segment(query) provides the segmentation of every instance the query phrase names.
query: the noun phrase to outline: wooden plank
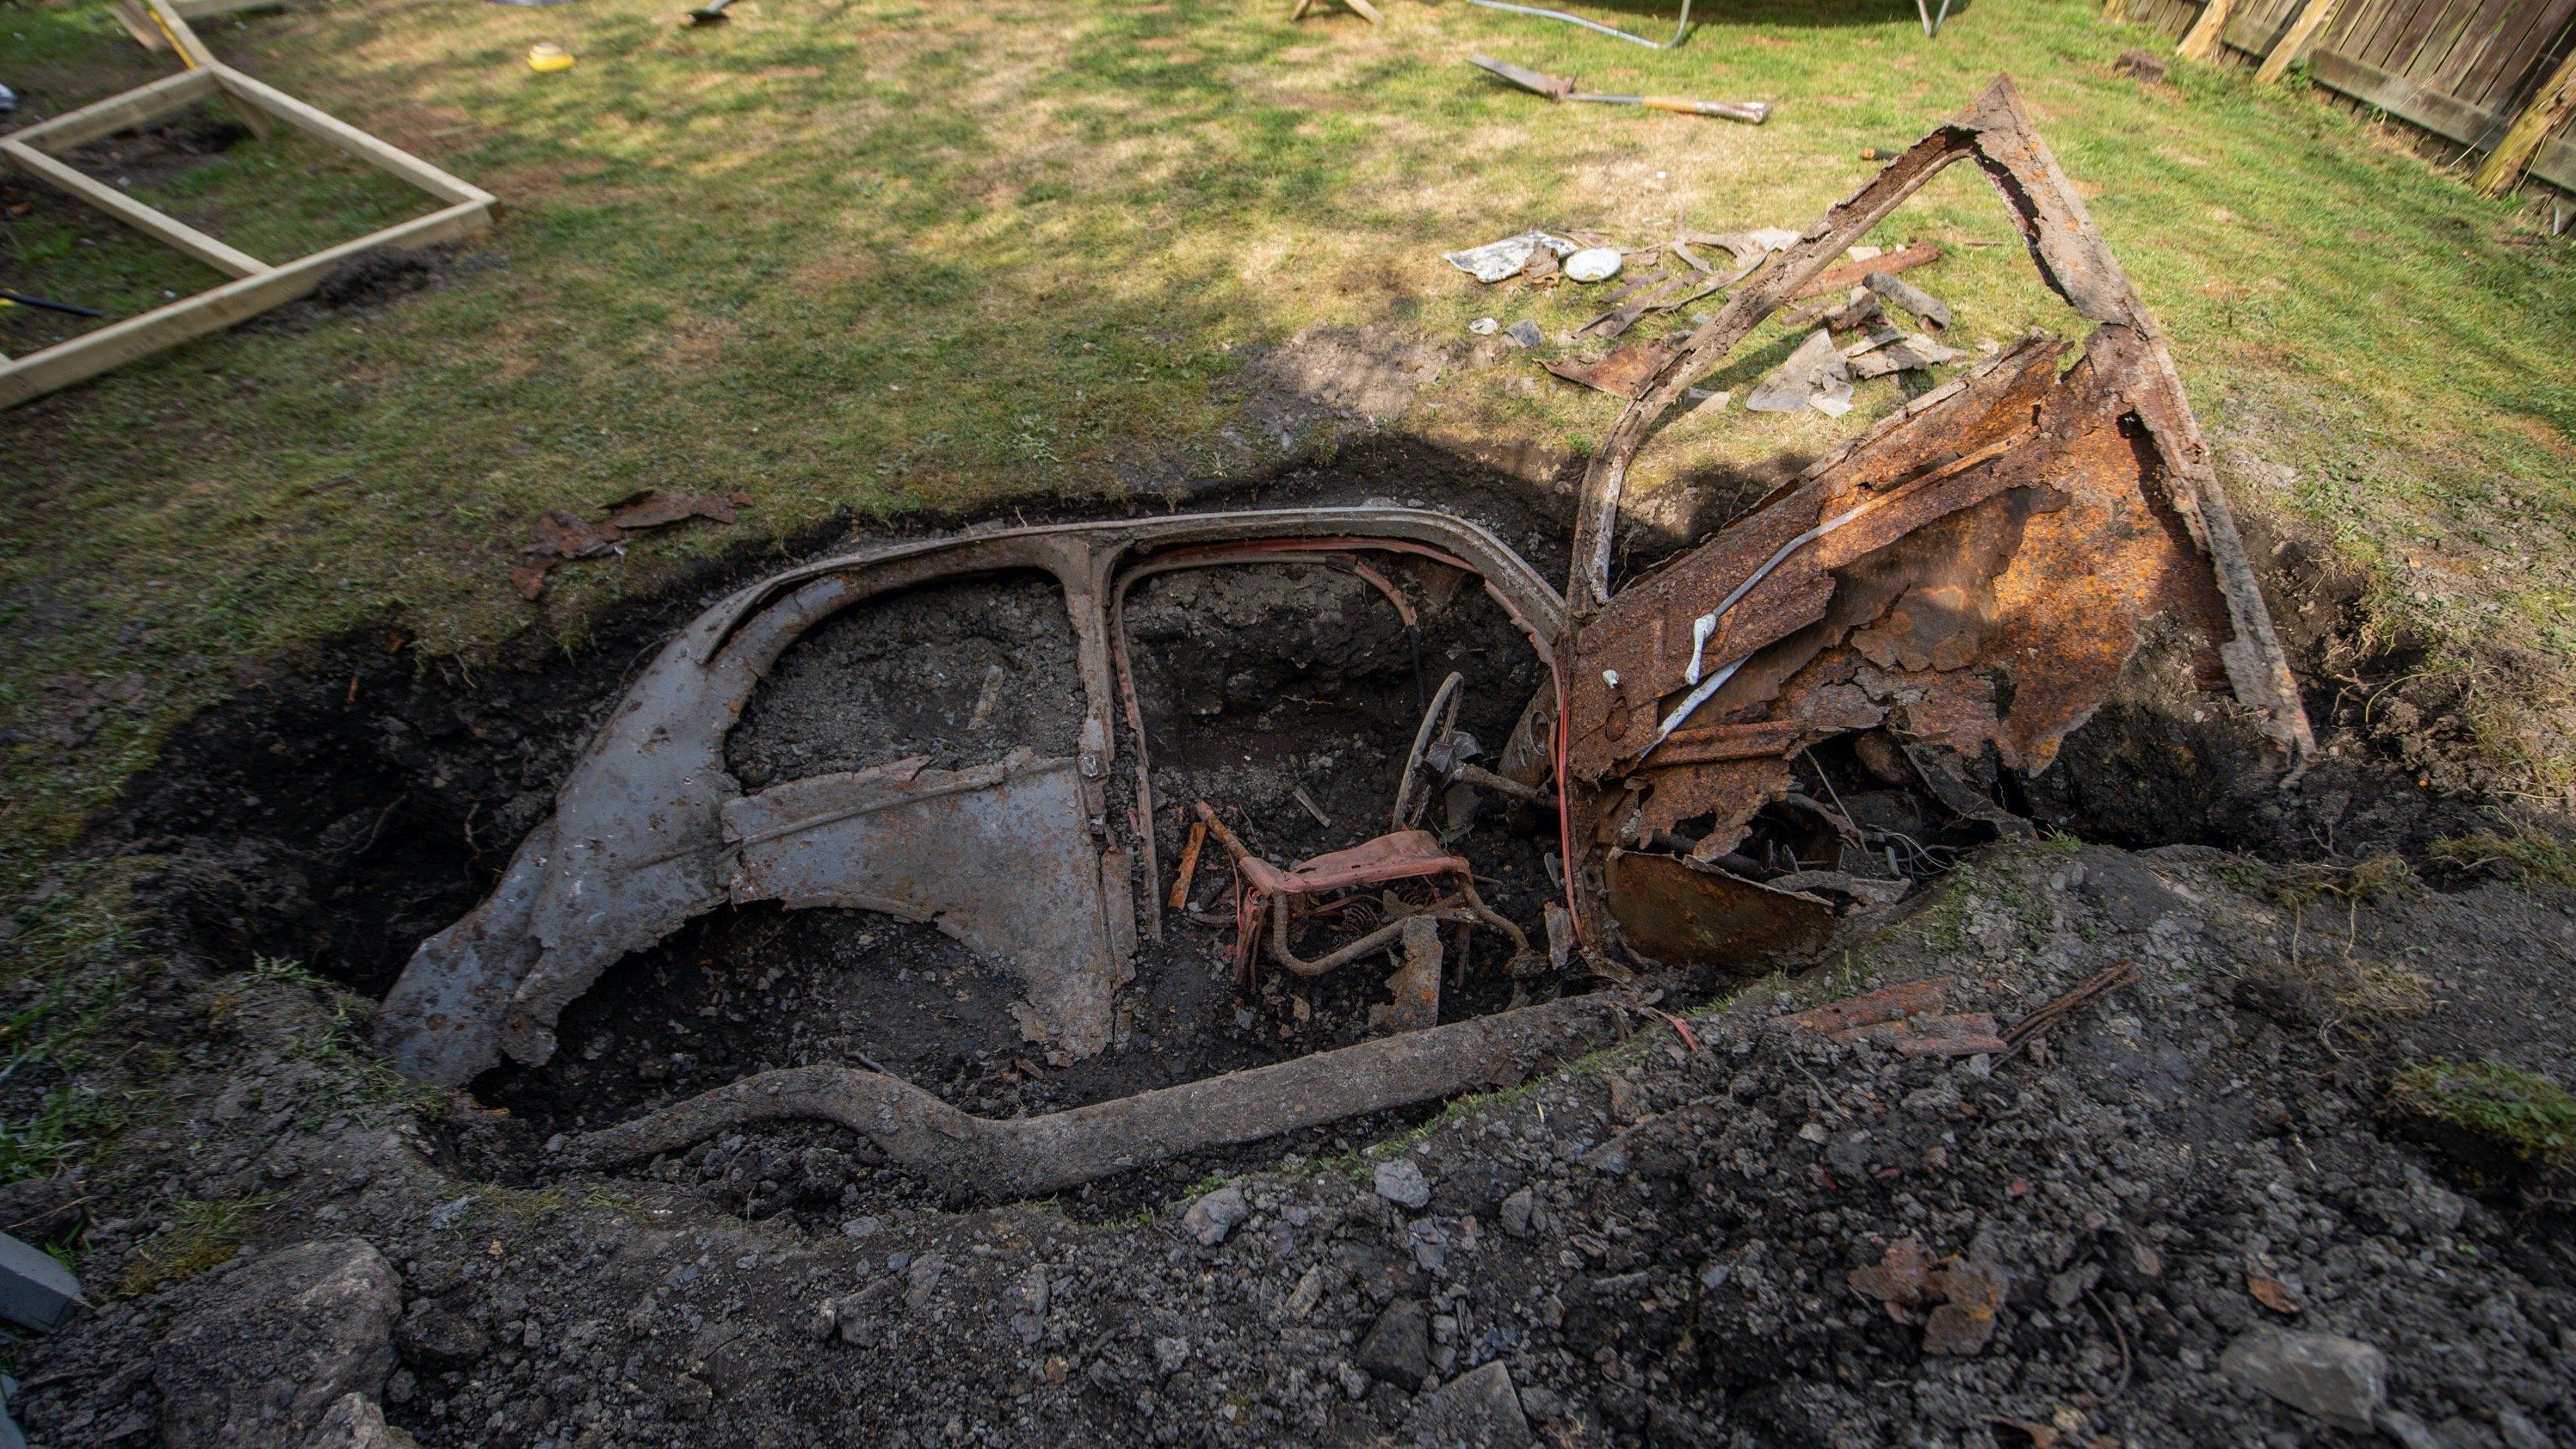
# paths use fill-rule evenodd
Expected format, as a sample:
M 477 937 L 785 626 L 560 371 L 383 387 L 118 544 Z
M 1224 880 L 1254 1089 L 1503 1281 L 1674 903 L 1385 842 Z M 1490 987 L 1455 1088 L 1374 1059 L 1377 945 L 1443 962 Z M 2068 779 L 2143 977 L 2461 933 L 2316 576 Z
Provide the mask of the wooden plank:
M 2484 150 L 2506 131 L 2506 118 L 2324 48 L 2311 54 L 2312 77 L 2323 86 L 2457 143 Z
M 2527 172 L 2529 176 L 2543 180 L 2571 194 L 2576 196 L 2576 142 L 2564 137 L 2554 136 L 2544 140 Z
M 2312 39 L 2332 15 L 2338 0 L 2307 0 L 2296 21 L 2266 57 L 2256 76 L 2257 82 L 2267 84 L 2278 80 L 2306 49 Z
M 2348 5 L 2338 12 L 2329 28 L 2316 43 L 2320 45 L 2337 43 L 2338 37 L 2372 33 L 2385 23 L 2390 13 L 2401 6 L 2406 0 L 2360 0 L 2360 3 Z M 2349 54 L 2353 48 L 2349 45 L 2339 46 Z
M 2463 39 L 2436 69 L 2430 71 L 2410 66 L 2401 73 L 2431 88 L 2464 100 L 2470 99 L 2469 78 L 2503 42 L 2501 32 L 2514 7 L 2527 0 L 2482 0 L 2463 33 Z
M 207 72 L 182 71 L 142 87 L 115 95 L 12 133 L 6 138 L 31 145 L 42 140 L 49 150 L 66 150 L 176 111 L 217 90 L 215 78 Z
M 2185 58 L 2201 62 L 2209 62 L 2217 57 L 2222 32 L 2235 6 L 2235 0 L 2208 0 L 2200 15 L 2184 36 L 2176 51 Z
M 291 7 L 283 0 L 172 0 L 172 8 L 182 17 L 191 20 L 212 18 L 249 11 L 268 10 L 285 10 Z
M 2571 12 L 2576 12 L 2576 0 L 2549 0 L 2537 6 L 2525 5 L 2510 18 L 2504 40 L 2451 92 L 2488 109 L 2516 112 L 2545 89 L 2553 44 L 2566 29 Z
M 2429 28 L 2450 4 L 2450 0 L 2395 0 L 2371 15 L 2361 15 L 2348 27 L 2336 20 L 2336 32 L 2326 36 L 2325 47 L 2368 64 L 2380 64 L 2396 47 L 2396 39 L 2403 33 Z
M 217 331 L 310 292 L 332 268 L 353 255 L 378 247 L 423 246 L 480 233 L 491 225 L 489 201 L 461 203 L 68 340 L 16 360 L 0 370 L 0 408 L 7 408 L 209 332 Z
M 190 69 L 214 69 L 217 63 L 211 52 L 168 0 L 144 0 L 158 28 L 168 37 Z M 254 137 L 264 140 L 272 134 L 274 122 L 256 107 L 228 98 L 231 108 Z
M 2477 12 L 2477 0 L 2451 0 L 2443 9 L 2440 18 L 2417 45 L 2392 52 L 2381 64 L 2382 69 L 2425 84 L 2449 63 L 2449 59 L 2466 40 Z
M 132 0 L 111 0 L 107 10 L 140 46 L 150 52 L 159 53 L 171 49 L 168 37 L 159 29 L 155 21 Z
M 2519 182 L 2521 175 L 2544 139 L 2576 113 L 2576 52 L 2571 52 L 2518 116 L 2474 176 L 2471 184 L 2485 196 L 2499 196 Z
M 2142 18 L 2144 24 L 2166 39 L 2178 39 L 2193 26 L 2204 7 L 2189 0 L 2149 0 Z
M 0 139 L 0 154 L 29 173 L 210 266 L 236 278 L 253 277 L 273 270 L 265 263 L 144 204 L 15 139 Z
M 231 95 L 300 129 L 327 141 L 441 199 L 452 203 L 493 202 L 493 196 L 308 104 L 225 65 L 213 66 L 218 83 Z
M 2228 46 L 2258 59 L 2268 54 L 2294 21 L 2297 13 L 2296 0 L 2286 4 L 2241 5 L 2237 8 L 2222 30 L 2222 40 Z
M 144 0 L 155 20 L 191 69 L 213 66 L 216 62 L 210 51 L 166 0 Z

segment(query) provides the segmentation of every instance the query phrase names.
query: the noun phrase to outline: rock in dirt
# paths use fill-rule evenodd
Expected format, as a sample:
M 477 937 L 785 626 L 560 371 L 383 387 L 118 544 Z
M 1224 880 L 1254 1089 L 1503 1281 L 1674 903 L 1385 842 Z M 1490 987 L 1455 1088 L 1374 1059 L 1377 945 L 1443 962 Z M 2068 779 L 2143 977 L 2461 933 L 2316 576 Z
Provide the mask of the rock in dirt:
M 418 1449 L 417 1439 L 404 1430 L 387 1424 L 380 1406 L 363 1394 L 351 1391 L 334 1404 L 303 1449 Z
M 1494 1360 L 1461 1376 L 1422 1398 L 1411 1419 L 1412 1441 L 1428 1449 L 1524 1449 L 1535 1441 L 1505 1364 Z
M 419 1369 L 442 1371 L 469 1368 L 488 1352 L 489 1338 L 473 1321 L 445 1309 L 428 1305 L 408 1315 L 395 1329 L 395 1344 L 403 1361 Z
M 2346 1429 L 2365 1432 L 2372 1426 L 2386 1400 L 2387 1361 L 2379 1349 L 2357 1340 L 2327 1334 L 2262 1328 L 2238 1338 L 2221 1357 L 2221 1370 L 2239 1386 L 2261 1392 Z
M 1374 1172 L 1374 1188 L 1380 1196 L 1408 1210 L 1419 1210 L 1427 1206 L 1430 1198 L 1430 1187 L 1418 1163 L 1408 1156 L 1379 1165 Z
M 1389 1305 L 1366 1334 L 1354 1355 L 1357 1366 L 1374 1376 L 1411 1392 L 1418 1390 L 1430 1371 L 1429 1325 L 1424 1305 L 1417 1299 L 1399 1299 Z
M 320 1428 L 342 1399 L 352 1394 L 373 1398 L 394 1366 L 392 1325 L 400 1300 L 395 1272 L 375 1248 L 359 1239 L 314 1241 L 273 1252 L 234 1271 L 163 1335 L 154 1354 L 154 1376 L 165 1401 L 165 1433 L 170 1443 L 194 1446 L 270 1446 L 299 1443 Z
M 0 1186 L 0 1231 L 39 1246 L 76 1233 L 87 1219 L 87 1207 L 94 1196 L 85 1180 L 73 1175 L 41 1178 L 30 1178 Z
M 2376 1425 L 2385 1436 L 2405 1449 L 2451 1449 L 2451 1442 L 2415 1416 L 2391 1409 L 2381 1409 L 2376 1416 Z
M 1204 1195 L 1192 1203 L 1184 1217 L 1183 1227 L 1202 1245 L 1214 1246 L 1222 1242 L 1248 1215 L 1249 1209 L 1240 1185 L 1229 1185 Z

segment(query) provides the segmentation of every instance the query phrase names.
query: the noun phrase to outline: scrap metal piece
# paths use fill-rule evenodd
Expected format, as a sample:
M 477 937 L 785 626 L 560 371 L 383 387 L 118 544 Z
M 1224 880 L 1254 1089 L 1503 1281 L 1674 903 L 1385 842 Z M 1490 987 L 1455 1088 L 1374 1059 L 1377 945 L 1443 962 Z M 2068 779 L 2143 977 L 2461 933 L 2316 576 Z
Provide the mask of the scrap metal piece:
M 1633 399 L 1669 357 L 1669 349 L 1649 341 L 1617 348 L 1600 358 L 1586 363 L 1568 359 L 1543 361 L 1542 367 L 1561 378 L 1622 398 Z
M 1814 951 L 1831 935 L 1835 918 L 1832 906 L 1819 897 L 1753 882 L 1717 867 L 1692 864 L 1666 855 L 1612 850 L 1605 860 L 1608 905 L 1631 946 L 1652 959 L 1674 963 L 1745 964 Z
M 1386 980 L 1392 999 L 1389 1004 L 1370 1007 L 1369 1022 L 1372 1029 L 1405 1032 L 1423 1030 L 1438 1024 L 1444 952 L 1439 939 L 1439 922 L 1427 915 L 1413 915 L 1401 922 L 1402 965 Z
M 1591 463 L 1578 513 L 1565 705 L 1567 777 L 1580 791 L 1575 838 L 1630 851 L 1662 840 L 1684 820 L 1712 820 L 1691 855 L 1703 864 L 1734 849 L 1757 812 L 1790 789 L 1789 755 L 1839 733 L 1885 727 L 1934 770 L 1946 754 L 2037 774 L 2109 695 L 2149 624 L 2168 619 L 2200 639 L 2296 769 L 2313 746 L 2295 686 L 2160 335 L 2033 130 L 2009 82 L 2000 79 L 1973 108 L 1910 150 L 1826 218 L 1685 343 L 1627 411 Z M 1656 421 L 1775 308 L 1831 274 L 1829 264 L 1945 165 L 1973 157 L 2001 189 L 2048 283 L 2096 326 L 2075 366 L 2061 369 L 2062 343 L 2034 336 L 1911 402 L 1716 534 L 1616 596 L 1607 591 L 1607 549 L 1628 464 Z M 1629 888 L 1619 917 L 1654 915 Z M 1595 874 L 1581 883 L 1597 899 L 1609 886 Z M 1831 356 L 1821 332 L 1807 346 Z
M 607 1168 L 686 1148 L 716 1134 L 763 1121 L 810 1118 L 834 1121 L 865 1137 L 892 1162 L 959 1196 L 992 1202 L 1053 1191 L 1213 1146 L 1231 1145 L 1480 1088 L 1515 1084 L 1549 1059 L 1565 1060 L 1613 1041 L 1625 1031 L 1618 1001 L 1594 994 L 1516 1009 L 1037 1117 L 997 1120 L 973 1116 L 898 1078 L 840 1066 L 811 1066 L 760 1073 L 635 1120 L 575 1137 L 558 1159 L 569 1168 Z
M 1113 903 L 1091 838 L 1075 762 L 1019 748 L 1002 762 L 962 771 L 925 770 L 926 756 L 868 770 L 800 778 L 722 806 L 724 837 L 738 852 L 728 896 L 735 903 L 775 899 L 790 908 L 861 908 L 938 926 L 974 951 L 1011 960 L 1028 996 L 1011 1007 L 1027 1041 L 1055 1043 L 1072 1056 L 1088 1056 L 1108 1045 L 1115 992 L 1130 976 L 1124 952 L 1115 950 L 1109 912 L 1127 910 L 1123 888 Z
M 1653 428 L 1700 376 L 1718 364 L 1779 305 L 1828 276 L 1836 260 L 1948 164 L 1972 157 L 1998 187 L 2047 284 L 2096 327 L 2085 348 L 2100 388 L 2137 427 L 2153 460 L 2158 503 L 2178 518 L 2215 577 L 2230 628 L 2217 647 L 2239 700 L 2269 716 L 2267 728 L 2295 774 L 2315 748 L 2296 686 L 2162 336 L 2033 126 L 2010 80 L 2000 77 L 1973 106 L 1914 146 L 1826 216 L 1694 334 L 1620 420 L 1588 466 L 1579 510 L 1568 606 L 1580 622 L 1608 605 L 1611 549 L 1627 471 Z M 1880 257 L 1874 269 L 1894 272 L 1893 258 Z

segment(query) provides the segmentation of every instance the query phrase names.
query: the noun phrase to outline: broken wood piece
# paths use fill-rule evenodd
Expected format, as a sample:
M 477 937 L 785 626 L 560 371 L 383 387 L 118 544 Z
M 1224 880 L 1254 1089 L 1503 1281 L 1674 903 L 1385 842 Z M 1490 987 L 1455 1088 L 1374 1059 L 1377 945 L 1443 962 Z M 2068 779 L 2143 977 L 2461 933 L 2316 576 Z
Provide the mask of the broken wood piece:
M 2121 962 L 2109 967 L 2031 1012 L 2005 1034 L 2002 1056 L 2017 1053 L 2059 1021 L 2092 1000 L 2137 978 L 2138 972 L 2134 962 Z
M 1846 262 L 1826 268 L 1793 292 L 1793 298 L 1803 298 L 1841 291 L 1862 281 L 1872 271 L 1896 273 L 1938 261 L 1943 254 L 1938 245 L 1927 240 L 1910 244 L 1897 251 L 1862 260 Z
M 1884 268 L 1868 272 L 1861 281 L 1863 285 L 1878 296 L 1912 314 L 1935 331 L 1944 330 L 1952 324 L 1952 315 L 1945 304 Z
M 1575 335 L 1581 337 L 1607 327 L 1606 335 L 1616 337 L 1655 303 L 1664 300 L 1688 282 L 1696 279 L 1688 274 L 1676 276 L 1645 279 L 1611 299 L 1611 308 L 1575 330 Z
M 807 1066 L 759 1073 L 627 1123 L 580 1135 L 567 1144 L 559 1160 L 569 1168 L 604 1169 L 683 1149 L 714 1135 L 765 1121 L 815 1119 L 835 1122 L 868 1139 L 885 1157 L 947 1193 L 973 1200 L 1000 1201 L 1054 1191 L 1210 1147 L 1230 1145 L 1523 1079 L 1547 1061 L 1566 1059 L 1614 1040 L 1623 1030 L 1617 1004 L 1596 994 L 1521 1008 L 1042 1116 L 997 1120 L 970 1115 L 900 1078 L 841 1066 Z
M 1893 984 L 1879 990 L 1771 1019 L 1773 1027 L 1828 1035 L 1876 1023 L 1896 1021 L 1915 1014 L 1936 1014 L 1943 1011 L 1948 982 L 1943 978 L 1927 978 Z
M 1184 845 L 1175 881 L 1168 900 L 1170 910 L 1179 911 L 1187 909 L 1192 884 L 1200 855 L 1209 832 L 1208 824 L 1204 819 L 1192 821 Z
M 1294 785 L 1292 789 L 1292 794 L 1297 803 L 1320 825 L 1329 829 L 1332 824 L 1332 820 L 1302 785 Z

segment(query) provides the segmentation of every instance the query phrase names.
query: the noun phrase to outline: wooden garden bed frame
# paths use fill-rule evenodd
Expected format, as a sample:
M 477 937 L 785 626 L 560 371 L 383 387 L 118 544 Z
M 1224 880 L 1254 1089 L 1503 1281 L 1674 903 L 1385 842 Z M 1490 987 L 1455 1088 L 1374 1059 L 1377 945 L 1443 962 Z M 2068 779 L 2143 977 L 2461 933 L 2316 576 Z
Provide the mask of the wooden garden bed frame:
M 187 70 L 0 137 L 0 159 L 232 277 L 211 289 L 14 359 L 0 354 L 0 408 L 8 408 L 187 340 L 224 328 L 311 292 L 338 263 L 377 247 L 423 247 L 489 230 L 497 202 L 492 195 L 215 59 L 166 0 L 147 0 Z M 138 126 L 215 96 L 225 97 L 261 135 L 274 120 L 324 140 L 444 202 L 437 211 L 278 265 L 260 260 L 87 176 L 51 155 Z

